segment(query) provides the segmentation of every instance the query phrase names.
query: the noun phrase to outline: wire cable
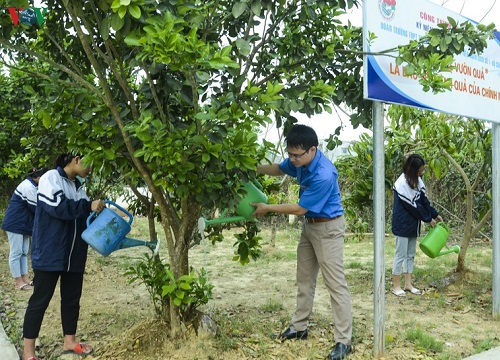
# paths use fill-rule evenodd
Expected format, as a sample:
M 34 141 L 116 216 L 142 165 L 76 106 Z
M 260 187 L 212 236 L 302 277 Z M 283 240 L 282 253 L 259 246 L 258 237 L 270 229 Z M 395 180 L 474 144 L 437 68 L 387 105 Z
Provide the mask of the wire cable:
M 496 0 L 494 0 L 493 3 L 490 8 L 486 13 L 481 19 L 479 22 L 482 22 L 485 17 L 491 12 L 496 3 Z

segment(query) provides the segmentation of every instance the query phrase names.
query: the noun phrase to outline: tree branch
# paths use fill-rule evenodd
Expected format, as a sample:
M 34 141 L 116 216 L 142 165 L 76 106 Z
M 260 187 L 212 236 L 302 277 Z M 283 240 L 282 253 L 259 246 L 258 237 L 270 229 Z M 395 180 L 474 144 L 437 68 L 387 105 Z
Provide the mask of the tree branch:
M 3 45 L 5 47 L 31 56 L 49 64 L 54 67 L 71 76 L 75 81 L 94 93 L 105 103 L 105 98 L 98 90 L 98 88 L 93 85 L 77 73 L 65 66 L 57 63 L 52 60 L 46 56 L 32 50 L 28 48 L 21 47 L 10 43 L 6 41 L 2 38 L 0 38 L 0 45 Z M 41 77 L 43 77 L 42 74 L 37 74 Z

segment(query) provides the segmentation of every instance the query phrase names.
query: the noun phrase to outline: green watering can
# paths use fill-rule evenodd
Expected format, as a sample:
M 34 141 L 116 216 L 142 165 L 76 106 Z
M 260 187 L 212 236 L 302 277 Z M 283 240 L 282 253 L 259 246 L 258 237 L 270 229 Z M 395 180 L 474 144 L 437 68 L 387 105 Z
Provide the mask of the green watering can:
M 248 182 L 244 185 L 244 188 L 247 193 L 245 197 L 239 202 L 236 211 L 239 216 L 225 217 L 227 210 L 223 212 L 220 218 L 208 220 L 202 217 L 198 218 L 198 227 L 201 233 L 207 226 L 233 222 L 254 220 L 255 218 L 251 216 L 255 210 L 255 207 L 251 206 L 250 203 L 267 203 L 268 199 L 266 195 L 262 191 L 262 186 L 255 180 Z
M 421 242 L 419 246 L 424 253 L 431 258 L 433 258 L 448 254 L 454 252 L 459 254 L 460 248 L 457 244 L 450 249 L 446 244 L 449 234 L 449 229 L 447 225 L 442 222 L 438 222 L 428 233 Z M 447 250 L 442 250 L 444 246 Z

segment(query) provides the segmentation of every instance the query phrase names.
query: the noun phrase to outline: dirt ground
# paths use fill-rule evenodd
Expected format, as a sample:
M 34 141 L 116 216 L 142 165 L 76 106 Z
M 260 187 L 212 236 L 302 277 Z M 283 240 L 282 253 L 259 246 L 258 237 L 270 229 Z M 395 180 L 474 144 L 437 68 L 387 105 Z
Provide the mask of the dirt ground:
M 232 261 L 234 240 L 213 246 L 209 244 L 200 245 L 190 251 L 190 265 L 197 269 L 203 267 L 208 271 L 209 281 L 215 285 L 213 298 L 203 310 L 215 320 L 227 324 L 219 330 L 233 332 L 220 334 L 225 341 L 206 336 L 197 337 L 188 331 L 185 339 L 173 341 L 167 338 L 161 322 L 155 320 L 147 291 L 143 285 L 130 282 L 123 274 L 126 268 L 148 250 L 144 246 L 116 251 L 107 258 L 90 249 L 85 280 L 78 334 L 78 339 L 91 343 L 96 352 L 86 359 L 141 360 L 164 359 L 324 359 L 333 344 L 333 325 L 329 313 L 329 300 L 321 279 L 318 283 L 314 312 L 310 326 L 309 340 L 280 342 L 271 339 L 270 334 L 285 329 L 295 306 L 295 263 L 293 242 L 279 240 L 274 247 L 267 243 L 263 245 L 264 258 L 243 267 L 237 262 Z M 416 283 L 425 293 L 421 296 L 408 295 L 403 299 L 390 294 L 391 280 L 386 278 L 385 315 L 385 359 L 459 359 L 473 354 L 479 342 L 489 342 L 494 345 L 499 344 L 499 322 L 491 318 L 491 283 L 485 284 L 483 292 L 468 305 L 459 300 L 468 295 L 465 285 L 454 285 L 441 289 L 430 288 L 428 284 Z M 373 245 L 369 241 L 362 243 L 347 243 L 345 250 L 345 261 L 358 266 L 345 267 L 352 294 L 354 323 L 353 352 L 349 359 L 373 359 L 374 298 L 373 293 Z M 0 313 L 8 335 L 17 334 L 19 341 L 16 345 L 20 352 L 22 324 L 26 304 L 31 292 L 15 289 L 8 268 L 8 244 L 4 235 L 0 233 Z M 71 359 L 71 355 L 60 356 L 62 346 L 60 334 L 59 297 L 57 291 L 45 316 L 41 332 L 39 352 L 41 359 Z M 422 347 L 409 341 L 405 334 L 410 327 L 420 328 L 437 340 L 444 342 L 444 350 L 438 354 L 431 354 Z M 385 261 L 391 263 L 390 253 Z

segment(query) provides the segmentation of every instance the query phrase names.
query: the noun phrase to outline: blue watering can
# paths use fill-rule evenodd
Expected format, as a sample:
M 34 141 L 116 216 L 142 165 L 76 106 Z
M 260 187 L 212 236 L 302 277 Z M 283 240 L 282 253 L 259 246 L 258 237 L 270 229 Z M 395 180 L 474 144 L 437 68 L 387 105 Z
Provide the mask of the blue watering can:
M 98 215 L 96 212 L 91 213 L 87 220 L 87 229 L 82 232 L 82 239 L 88 243 L 91 247 L 103 256 L 107 256 L 114 251 L 131 247 L 140 246 L 146 246 L 157 255 L 160 243 L 159 241 L 151 242 L 129 238 L 125 236 L 130 232 L 133 219 L 132 214 L 112 201 L 106 200 L 103 202 L 114 206 L 121 211 L 126 214 L 129 218 L 128 222 L 116 212 L 108 208 L 103 209 Z

